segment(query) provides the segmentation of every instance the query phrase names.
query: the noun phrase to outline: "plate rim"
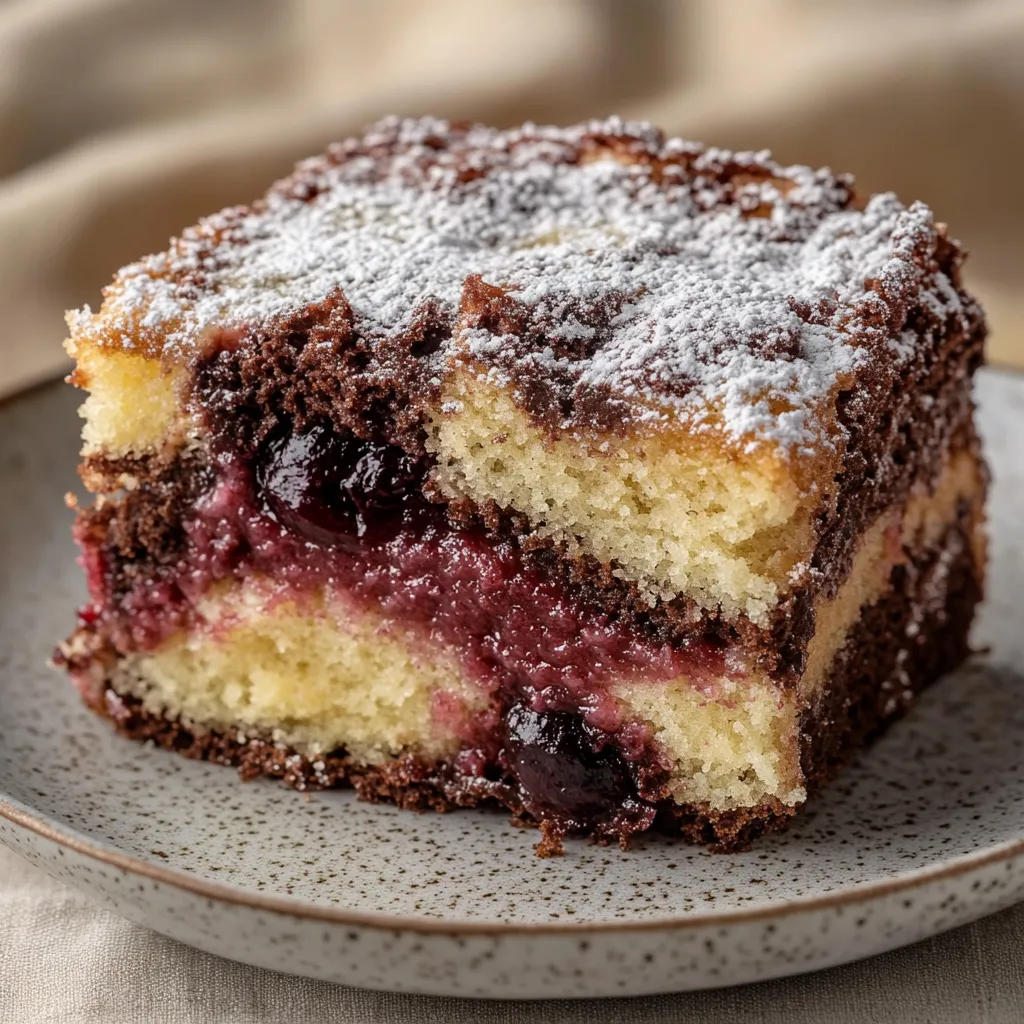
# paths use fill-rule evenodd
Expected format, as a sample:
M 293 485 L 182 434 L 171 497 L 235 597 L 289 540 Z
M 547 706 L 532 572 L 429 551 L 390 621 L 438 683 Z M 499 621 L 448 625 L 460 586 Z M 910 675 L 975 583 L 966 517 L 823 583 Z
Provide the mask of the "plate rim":
M 196 896 L 239 907 L 330 924 L 387 931 L 454 936 L 549 936 L 684 930 L 705 927 L 729 927 L 849 906 L 921 888 L 997 864 L 1024 857 L 1024 834 L 981 850 L 961 855 L 948 862 L 828 894 L 792 899 L 775 905 L 641 921 L 626 920 L 525 923 L 465 920 L 458 922 L 377 911 L 361 911 L 335 907 L 319 907 L 298 898 L 251 892 L 160 865 L 92 840 L 73 829 L 65 831 L 32 809 L 0 792 L 0 818 L 42 838 L 107 866 L 149 879 Z

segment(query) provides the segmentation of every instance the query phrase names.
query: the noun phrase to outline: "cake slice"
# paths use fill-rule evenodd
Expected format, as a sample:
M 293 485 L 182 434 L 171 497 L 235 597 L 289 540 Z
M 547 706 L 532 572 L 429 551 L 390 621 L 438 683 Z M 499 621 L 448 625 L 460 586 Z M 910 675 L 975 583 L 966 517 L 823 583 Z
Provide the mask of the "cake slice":
M 984 573 L 983 504 L 987 478 L 972 420 L 971 377 L 981 358 L 985 320 L 960 283 L 961 250 L 926 206 L 883 194 L 862 200 L 846 177 L 666 138 L 650 126 L 613 121 L 508 131 L 429 120 L 388 120 L 304 163 L 251 206 L 223 210 L 116 276 L 99 309 L 69 315 L 75 384 L 87 389 L 82 477 L 96 499 L 76 520 L 92 600 L 59 653 L 88 703 L 130 736 L 305 788 L 352 784 L 363 797 L 415 808 L 498 804 L 542 828 L 541 853 L 557 852 L 567 833 L 620 841 L 656 825 L 725 851 L 781 826 L 925 686 L 963 659 Z

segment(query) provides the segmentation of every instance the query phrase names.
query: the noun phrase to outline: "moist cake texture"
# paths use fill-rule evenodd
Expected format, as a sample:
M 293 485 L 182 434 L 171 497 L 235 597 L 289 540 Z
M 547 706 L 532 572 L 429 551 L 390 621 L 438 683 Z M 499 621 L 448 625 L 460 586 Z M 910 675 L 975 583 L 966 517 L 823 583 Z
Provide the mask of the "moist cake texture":
M 724 850 L 781 826 L 929 683 L 968 655 L 967 632 L 983 587 L 985 469 L 972 421 L 971 376 L 981 360 L 985 319 L 960 282 L 961 249 L 924 204 L 856 194 L 851 178 L 664 137 L 650 126 L 613 120 L 563 128 L 495 128 L 392 118 L 304 163 L 251 206 L 222 210 L 115 277 L 99 310 L 69 314 L 75 383 L 86 389 L 82 477 L 95 498 L 75 522 L 91 593 L 77 630 L 58 651 L 89 704 L 129 735 L 306 788 L 353 784 L 363 796 L 421 808 L 495 804 L 542 828 L 541 853 L 557 852 L 566 833 L 620 840 L 656 825 Z

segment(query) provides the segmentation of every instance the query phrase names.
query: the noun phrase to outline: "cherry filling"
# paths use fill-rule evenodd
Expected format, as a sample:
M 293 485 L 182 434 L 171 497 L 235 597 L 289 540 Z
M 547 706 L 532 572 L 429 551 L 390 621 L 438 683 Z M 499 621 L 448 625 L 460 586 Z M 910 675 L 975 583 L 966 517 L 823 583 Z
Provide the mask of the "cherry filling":
M 322 425 L 268 441 L 254 457 L 229 444 L 216 456 L 212 487 L 197 500 L 186 522 L 187 548 L 175 565 L 157 568 L 114 602 L 97 582 L 94 590 L 107 636 L 122 650 L 150 649 L 190 620 L 196 603 L 217 581 L 257 574 L 290 600 L 322 589 L 379 612 L 460 656 L 464 671 L 506 708 L 503 726 L 491 718 L 482 732 L 467 728 L 464 741 L 515 778 L 527 808 L 577 824 L 620 815 L 639 805 L 634 777 L 655 757 L 647 732 L 621 720 L 618 704 L 608 691 L 611 680 L 632 676 L 656 682 L 686 675 L 698 686 L 731 674 L 726 650 L 711 642 L 671 643 L 640 631 L 569 591 L 528 564 L 517 544 L 481 527 L 455 526 L 443 507 L 422 496 L 426 466 L 395 447 L 362 440 Z
M 351 435 L 343 436 L 323 426 L 315 426 L 306 433 L 276 439 L 268 445 L 257 465 L 257 481 L 267 507 L 282 524 L 313 543 L 330 547 L 339 546 L 360 550 L 353 540 L 364 537 L 372 523 L 381 518 L 381 514 L 400 507 L 408 495 L 419 487 L 422 477 L 416 462 L 400 448 L 362 441 Z
M 608 817 L 636 794 L 634 782 L 624 760 L 616 750 L 608 735 L 588 726 L 580 715 L 569 712 L 537 712 L 520 704 L 511 706 L 505 717 L 505 757 L 531 811 L 576 821 L 590 822 Z

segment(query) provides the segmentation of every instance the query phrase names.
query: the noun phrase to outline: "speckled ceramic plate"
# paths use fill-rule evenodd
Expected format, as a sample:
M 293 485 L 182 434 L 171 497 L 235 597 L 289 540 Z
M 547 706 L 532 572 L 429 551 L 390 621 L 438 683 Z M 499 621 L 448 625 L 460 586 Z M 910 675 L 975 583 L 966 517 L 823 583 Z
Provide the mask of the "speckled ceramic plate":
M 350 793 L 298 794 L 270 781 L 242 784 L 230 770 L 192 762 L 124 740 L 82 708 L 69 684 L 44 664 L 52 646 L 68 629 L 83 592 L 61 494 L 74 485 L 78 426 L 72 389 L 49 386 L 0 408 L 0 841 L 134 920 L 194 946 L 253 964 L 361 986 L 471 996 L 549 997 L 637 994 L 734 984 L 838 964 L 918 940 L 1024 899 L 1024 646 L 1024 545 L 1019 513 L 1024 500 L 1024 380 L 987 372 L 979 381 L 981 422 L 994 470 L 992 581 L 975 640 L 991 653 L 937 685 L 788 832 L 737 856 L 716 855 L 659 837 L 643 839 L 629 854 L 572 841 L 564 858 L 541 861 L 531 855 L 535 834 L 511 828 L 502 814 L 475 811 L 425 816 L 357 803 Z

